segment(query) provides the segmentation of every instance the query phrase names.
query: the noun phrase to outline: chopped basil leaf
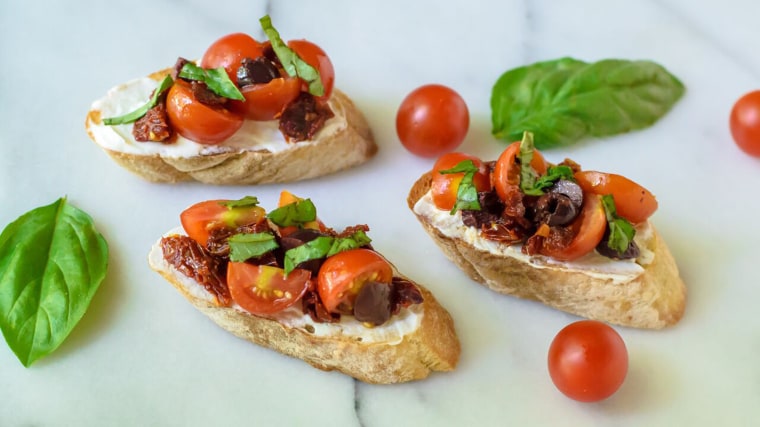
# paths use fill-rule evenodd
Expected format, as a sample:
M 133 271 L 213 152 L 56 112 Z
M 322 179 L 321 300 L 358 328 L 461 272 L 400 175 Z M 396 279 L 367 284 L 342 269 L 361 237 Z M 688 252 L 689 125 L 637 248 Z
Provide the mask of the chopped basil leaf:
M 449 214 L 453 215 L 458 210 L 482 210 L 478 198 L 477 190 L 473 182 L 474 176 L 478 171 L 478 168 L 473 161 L 468 159 L 460 162 L 452 168 L 439 171 L 440 174 L 464 173 L 463 177 L 459 184 L 457 191 L 457 199 Z
M 191 62 L 187 62 L 182 68 L 179 74 L 179 77 L 186 79 L 204 82 L 211 91 L 220 96 L 231 99 L 242 101 L 246 99 L 231 80 L 223 67 L 219 67 L 214 69 L 204 69 Z
M 237 208 L 254 207 L 259 204 L 257 197 L 253 196 L 246 196 L 238 200 L 234 200 L 221 202 L 222 205 L 231 208 Z
M 308 84 L 309 92 L 315 96 L 320 96 L 324 95 L 325 90 L 322 84 L 321 77 L 317 69 L 312 66 L 299 57 L 296 52 L 289 48 L 281 38 L 277 30 L 272 26 L 271 19 L 267 14 L 260 19 L 261 26 L 268 38 L 275 53 L 286 72 L 291 76 L 300 78 Z
M 316 208 L 310 199 L 304 199 L 278 208 L 270 212 L 267 216 L 273 223 L 281 227 L 291 226 L 295 225 L 299 226 L 305 223 L 316 220 Z
M 0 234 L 0 329 L 8 345 L 19 360 L 26 367 L 57 349 L 83 317 L 107 273 L 109 253 L 107 242 L 94 226 L 92 218 L 85 212 L 68 203 L 65 198 L 60 198 L 56 202 L 27 212 L 6 227 Z
M 531 165 L 534 151 L 533 133 L 524 131 L 520 145 L 520 149 L 517 157 L 520 163 L 520 189 L 526 194 L 530 194 L 529 192 L 534 188 L 538 177 L 538 175 Z
M 536 180 L 532 188 L 527 188 L 523 190 L 524 194 L 529 195 L 539 196 L 544 194 L 544 190 L 554 185 L 554 183 L 562 179 L 575 181 L 572 169 L 570 167 L 563 165 L 558 166 L 552 166 L 547 169 L 547 173 Z
M 260 233 L 241 233 L 231 236 L 228 240 L 230 248 L 230 260 L 234 262 L 242 262 L 248 259 L 261 256 L 279 247 L 274 235 L 269 232 L 262 232 Z
M 336 238 L 328 236 L 320 236 L 300 246 L 290 249 L 285 253 L 284 260 L 284 270 L 286 274 L 295 269 L 297 265 L 310 260 L 328 257 L 347 250 L 356 249 L 368 244 L 372 241 L 361 229 L 349 237 Z
M 619 217 L 616 212 L 616 206 L 612 195 L 605 195 L 601 197 L 609 229 L 608 246 L 614 250 L 621 254 L 625 252 L 633 239 L 635 235 L 635 230 L 631 223 L 623 218 Z
M 152 108 L 157 104 L 161 94 L 170 88 L 173 83 L 172 77 L 167 74 L 154 92 L 151 98 L 147 103 L 136 110 L 124 115 L 110 118 L 103 118 L 103 124 L 108 125 L 116 125 L 133 123 L 142 117 Z

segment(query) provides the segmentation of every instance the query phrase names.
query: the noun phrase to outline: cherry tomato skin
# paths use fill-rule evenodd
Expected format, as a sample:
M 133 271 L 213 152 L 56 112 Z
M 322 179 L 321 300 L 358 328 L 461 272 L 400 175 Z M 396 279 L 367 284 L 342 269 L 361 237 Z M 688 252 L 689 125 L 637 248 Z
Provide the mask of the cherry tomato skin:
M 486 167 L 482 161 L 477 157 L 458 152 L 452 152 L 442 155 L 436 162 L 432 170 L 431 192 L 433 201 L 438 209 L 447 210 L 451 210 L 455 205 L 460 182 L 464 176 L 464 173 L 442 174 L 438 171 L 450 169 L 465 160 L 472 160 L 474 164 L 479 170 L 473 177 L 473 182 L 478 192 L 487 191 L 491 190 L 490 177 Z
M 504 201 L 510 200 L 510 193 L 518 190 L 520 181 L 520 167 L 516 161 L 520 148 L 521 143 L 518 141 L 510 144 L 501 154 L 494 167 L 493 174 L 493 184 L 498 195 Z M 543 156 L 538 150 L 534 150 L 531 165 L 536 172 L 540 175 L 545 175 L 548 165 Z
M 287 105 L 298 97 L 301 91 L 301 83 L 300 79 L 291 77 L 276 78 L 267 83 L 248 85 L 240 89 L 241 92 L 245 98 L 246 101 L 230 100 L 230 109 L 234 112 L 242 115 L 247 119 L 252 120 L 263 121 L 272 120 L 278 117 Z
M 733 138 L 738 147 L 747 154 L 754 157 L 760 157 L 760 90 L 756 90 L 748 93 L 735 102 L 730 115 L 730 130 Z
M 466 104 L 462 97 L 455 91 L 445 86 L 436 84 L 432 84 L 419 87 L 406 96 L 400 105 L 396 118 L 396 128 L 398 136 L 403 146 L 409 151 L 416 155 L 423 157 L 435 157 L 456 149 L 463 141 L 469 129 L 469 112 Z
M 203 68 L 213 68 L 224 67 L 232 82 L 237 83 L 237 71 L 240 66 L 243 59 L 246 58 L 255 59 L 263 55 L 263 48 L 260 43 L 248 35 L 243 33 L 233 33 L 216 40 L 206 51 L 199 62 L 199 65 Z
M 222 142 L 234 134 L 243 124 L 243 118 L 239 115 L 235 114 L 224 108 L 214 108 L 198 102 L 189 86 L 183 82 L 178 81 L 168 90 L 166 108 L 169 120 L 176 131 L 184 137 L 201 144 L 214 145 Z
M 280 268 L 266 265 L 257 266 L 242 262 L 229 262 L 227 273 L 227 281 L 232 299 L 243 308 L 251 313 L 263 315 L 275 313 L 291 306 L 301 299 L 308 287 L 311 274 L 308 270 L 295 269 L 286 275 L 284 270 Z
M 317 280 L 317 287 L 318 293 L 326 309 L 330 312 L 352 314 L 354 301 L 361 287 L 368 281 L 373 281 L 381 283 L 391 283 L 393 276 L 393 271 L 390 263 L 377 253 L 368 249 L 360 248 L 341 252 L 326 259 L 320 268 Z
M 291 40 L 286 43 L 299 57 L 313 67 L 319 72 L 324 90 L 324 94 L 317 98 L 321 100 L 326 100 L 330 98 L 333 90 L 335 75 L 333 64 L 327 54 L 317 45 L 307 40 Z M 307 87 L 302 90 L 308 91 Z
M 575 236 L 568 246 L 562 247 L 555 247 L 545 243 L 540 250 L 541 254 L 546 255 L 561 261 L 571 261 L 580 257 L 594 250 L 602 239 L 607 226 L 607 222 L 605 212 L 601 200 L 601 196 L 593 194 L 585 194 L 582 209 L 578 216 L 571 225 L 575 232 Z
M 258 206 L 252 207 L 246 207 L 230 208 L 222 204 L 228 200 L 209 200 L 194 204 L 183 211 L 180 215 L 181 224 L 188 236 L 200 244 L 205 247 L 209 237 L 210 230 L 218 227 L 235 228 L 242 225 L 249 224 L 255 224 L 265 219 L 266 213 L 264 209 Z
M 607 398 L 616 392 L 624 382 L 628 369 L 628 353 L 623 339 L 613 328 L 601 322 L 592 320 L 583 320 L 568 325 L 559 332 L 551 343 L 548 354 L 548 370 L 553 383 L 561 392 L 572 399 L 583 402 L 596 402 Z
M 635 224 L 646 221 L 657 209 L 658 204 L 654 195 L 642 186 L 624 176 L 594 171 L 581 171 L 574 174 L 576 181 L 585 193 L 591 193 L 601 195 L 612 195 L 615 202 L 617 214 Z

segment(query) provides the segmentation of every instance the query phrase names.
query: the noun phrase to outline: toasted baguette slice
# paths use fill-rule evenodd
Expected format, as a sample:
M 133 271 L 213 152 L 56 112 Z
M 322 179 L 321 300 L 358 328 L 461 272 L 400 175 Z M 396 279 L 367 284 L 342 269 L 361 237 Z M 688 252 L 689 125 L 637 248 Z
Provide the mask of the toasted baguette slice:
M 451 316 L 436 300 L 430 291 L 417 284 L 424 299 L 423 303 L 404 309 L 385 324 L 374 328 L 367 328 L 349 316 L 344 316 L 339 324 L 315 324 L 305 315 L 295 314 L 297 321 L 287 320 L 280 321 L 251 314 L 234 305 L 230 307 L 218 306 L 212 296 L 198 283 L 182 274 L 164 260 L 159 240 L 152 248 L 149 257 L 149 266 L 167 280 L 199 310 L 220 326 L 238 337 L 289 356 L 301 359 L 315 367 L 326 371 L 337 370 L 364 382 L 383 384 L 406 382 L 425 378 L 433 371 L 451 371 L 456 367 L 460 353 L 460 346 Z M 402 277 L 394 268 L 394 274 Z
M 97 144 L 118 164 L 145 179 L 154 182 L 174 182 L 195 180 L 211 184 L 254 184 L 297 181 L 329 174 L 364 163 L 376 153 L 377 148 L 366 120 L 347 95 L 338 90 L 333 91 L 329 104 L 335 116 L 327 121 L 324 128 L 315 134 L 312 140 L 295 143 L 285 143 L 278 131 L 276 122 L 258 122 L 248 121 L 236 135 L 218 145 L 206 147 L 183 139 L 183 146 L 194 150 L 174 150 L 157 142 L 136 142 L 131 134 L 131 125 L 107 126 L 102 123 L 103 118 L 116 115 L 113 110 L 119 110 L 118 114 L 124 114 L 147 102 L 152 88 L 143 78 L 113 88 L 106 97 L 95 102 L 86 117 L 85 126 L 89 136 Z M 278 150 L 272 151 L 267 141 L 246 146 L 246 134 L 240 131 L 262 134 L 264 139 L 278 140 Z M 126 109 L 120 105 L 120 99 L 136 97 L 134 91 L 143 92 L 137 105 L 130 101 L 132 106 Z M 147 76 L 157 85 L 171 70 L 166 69 Z
M 415 212 L 415 206 L 430 190 L 432 176 L 429 171 L 416 181 L 409 193 L 407 203 L 425 229 L 448 258 L 474 280 L 499 293 L 538 301 L 557 309 L 583 317 L 629 327 L 658 329 L 675 324 L 681 319 L 685 309 L 686 289 L 673 258 L 662 238 L 650 224 L 650 236 L 646 241 L 647 261 L 637 273 L 622 276 L 584 269 L 571 263 L 560 263 L 542 262 L 542 256 L 530 257 L 514 257 L 479 248 L 460 238 L 451 238 L 430 222 L 428 217 Z

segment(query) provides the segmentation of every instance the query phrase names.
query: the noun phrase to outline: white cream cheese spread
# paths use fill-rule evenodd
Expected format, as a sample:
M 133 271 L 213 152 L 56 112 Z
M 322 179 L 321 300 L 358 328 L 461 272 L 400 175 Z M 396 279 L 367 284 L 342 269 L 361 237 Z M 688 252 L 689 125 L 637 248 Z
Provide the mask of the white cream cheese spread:
M 132 135 L 133 124 L 128 124 L 109 126 L 102 123 L 102 118 L 115 117 L 129 113 L 143 106 L 150 98 L 152 92 L 160 83 L 146 76 L 114 87 L 102 98 L 93 103 L 91 109 L 100 113 L 100 120 L 90 125 L 90 131 L 98 144 L 107 149 L 130 154 L 145 155 L 159 154 L 163 157 L 182 158 L 228 152 L 251 151 L 268 151 L 273 153 L 293 148 L 297 146 L 310 143 L 310 141 L 286 142 L 279 129 L 278 120 L 264 121 L 245 120 L 241 128 L 231 137 L 219 144 L 213 145 L 200 144 L 178 135 L 175 141 L 170 144 L 165 144 L 158 142 L 137 142 Z M 343 106 L 331 99 L 329 105 L 334 114 L 315 135 L 314 139 L 324 138 L 347 127 L 346 115 Z
M 644 265 L 650 264 L 654 258 L 654 253 L 649 249 L 649 243 L 653 236 L 652 229 L 647 222 L 636 226 L 636 233 L 634 240 L 640 248 L 640 254 L 638 258 L 625 260 L 616 260 L 605 257 L 593 251 L 575 260 L 567 262 L 540 255 L 527 255 L 521 252 L 522 244 L 516 244 L 508 245 L 483 238 L 478 229 L 463 224 L 460 210 L 453 215 L 446 210 L 437 209 L 433 201 L 429 190 L 414 206 L 414 212 L 425 218 L 444 235 L 450 238 L 463 240 L 478 249 L 502 256 L 507 256 L 529 264 L 534 268 L 547 268 L 582 273 L 595 278 L 612 279 L 613 283 L 624 283 L 629 281 L 644 272 Z

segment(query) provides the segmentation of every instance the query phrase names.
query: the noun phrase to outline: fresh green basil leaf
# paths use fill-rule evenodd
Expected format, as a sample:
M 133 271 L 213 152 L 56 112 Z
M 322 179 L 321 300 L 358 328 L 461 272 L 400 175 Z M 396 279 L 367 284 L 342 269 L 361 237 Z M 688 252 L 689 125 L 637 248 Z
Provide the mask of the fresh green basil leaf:
M 347 250 L 356 249 L 369 244 L 371 240 L 364 231 L 360 230 L 348 237 L 342 237 L 336 238 L 329 236 L 320 236 L 304 244 L 286 251 L 284 258 L 284 270 L 286 274 L 292 271 L 298 265 L 303 262 L 332 256 L 336 254 Z
M 670 110 L 682 96 L 685 90 L 683 84 L 662 66 L 650 61 L 635 61 L 611 59 L 588 63 L 571 58 L 562 58 L 557 60 L 545 61 L 507 71 L 497 81 L 493 88 L 491 97 L 492 119 L 492 132 L 496 137 L 510 142 L 516 140 L 525 130 L 534 133 L 537 147 L 541 149 L 572 144 L 585 137 L 603 137 L 649 127 Z
M 57 349 L 84 315 L 94 295 L 106 274 L 108 263 L 108 247 L 104 238 L 94 227 L 91 217 L 62 198 L 51 204 L 29 211 L 7 226 L 0 235 L 0 328 L 6 341 L 21 363 L 26 367 Z
M 221 202 L 222 205 L 231 208 L 240 208 L 253 207 L 258 206 L 259 200 L 254 196 L 246 196 L 237 200 L 233 200 Z
M 455 203 L 450 212 L 451 215 L 455 214 L 457 210 L 480 210 L 481 208 L 478 198 L 477 190 L 474 184 L 474 175 L 478 172 L 478 168 L 473 161 L 468 159 L 460 162 L 452 168 L 439 171 L 440 174 L 464 173 L 463 177 L 459 184 L 457 191 L 457 198 Z
M 240 91 L 230 79 L 227 73 L 223 67 L 219 67 L 214 69 L 204 69 L 191 62 L 187 62 L 182 68 L 179 74 L 181 78 L 203 82 L 207 85 L 208 89 L 220 96 L 231 99 L 243 101 L 246 99 Z
M 167 75 L 160 83 L 156 90 L 154 90 L 152 97 L 146 104 L 136 110 L 124 115 L 110 118 L 103 118 L 103 124 L 108 125 L 116 125 L 133 123 L 142 117 L 152 108 L 157 104 L 160 97 L 164 92 L 170 88 L 173 83 L 171 76 Z
M 348 237 L 336 238 L 326 255 L 328 257 L 347 250 L 356 249 L 365 246 L 371 242 L 371 240 L 364 231 L 358 229 L 352 236 Z
M 285 252 L 284 259 L 284 271 L 287 274 L 297 267 L 300 263 L 314 259 L 319 259 L 325 257 L 330 250 L 335 239 L 329 236 L 320 236 L 302 245 L 292 248 Z
M 535 148 L 534 147 L 533 134 L 527 131 L 523 133 L 517 158 L 520 163 L 520 189 L 526 194 L 535 187 L 535 185 L 538 175 L 531 165 Z
M 266 15 L 260 19 L 260 23 L 264 32 L 267 36 L 275 53 L 286 72 L 291 76 L 300 78 L 307 83 L 310 93 L 315 96 L 323 96 L 325 91 L 319 71 L 299 57 L 293 50 L 289 48 L 281 38 L 278 31 L 273 27 L 270 16 Z
M 299 226 L 305 223 L 316 220 L 316 208 L 310 199 L 303 199 L 276 209 L 270 212 L 267 216 L 273 223 L 281 227 L 293 226 L 294 225 Z
M 275 237 L 271 232 L 262 232 L 260 233 L 241 233 L 231 236 L 228 240 L 230 248 L 230 260 L 234 262 L 242 262 L 252 258 L 259 257 L 279 247 Z
M 619 217 L 616 212 L 616 206 L 612 195 L 603 195 L 602 201 L 609 229 L 609 236 L 607 244 L 612 249 L 621 254 L 625 252 L 633 239 L 635 235 L 635 229 L 631 223 L 623 218 Z

